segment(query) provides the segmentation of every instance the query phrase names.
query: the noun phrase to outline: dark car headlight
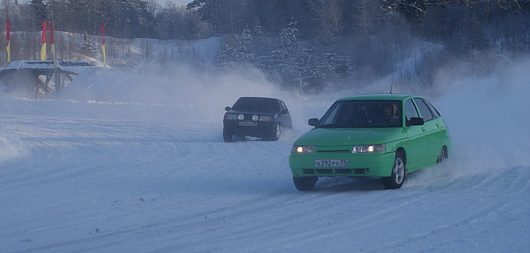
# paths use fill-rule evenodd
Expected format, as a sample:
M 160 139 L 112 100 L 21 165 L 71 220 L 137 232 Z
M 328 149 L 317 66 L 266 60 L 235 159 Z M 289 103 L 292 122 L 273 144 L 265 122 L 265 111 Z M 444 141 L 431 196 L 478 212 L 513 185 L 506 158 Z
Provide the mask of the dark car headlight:
M 227 113 L 224 118 L 227 120 L 237 120 L 237 115 L 232 113 Z

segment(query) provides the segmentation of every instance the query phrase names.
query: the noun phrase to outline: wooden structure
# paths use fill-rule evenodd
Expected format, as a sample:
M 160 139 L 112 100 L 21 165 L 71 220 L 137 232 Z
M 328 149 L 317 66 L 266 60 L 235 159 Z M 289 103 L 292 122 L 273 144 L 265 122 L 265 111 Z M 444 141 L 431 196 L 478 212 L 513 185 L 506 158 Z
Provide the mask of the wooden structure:
M 37 97 L 46 97 L 58 93 L 73 80 L 73 76 L 78 74 L 76 70 L 85 67 L 93 67 L 93 64 L 86 62 L 82 62 L 62 61 L 58 62 L 50 61 L 13 61 L 4 68 L 0 68 L 0 87 L 9 92 L 24 93 Z

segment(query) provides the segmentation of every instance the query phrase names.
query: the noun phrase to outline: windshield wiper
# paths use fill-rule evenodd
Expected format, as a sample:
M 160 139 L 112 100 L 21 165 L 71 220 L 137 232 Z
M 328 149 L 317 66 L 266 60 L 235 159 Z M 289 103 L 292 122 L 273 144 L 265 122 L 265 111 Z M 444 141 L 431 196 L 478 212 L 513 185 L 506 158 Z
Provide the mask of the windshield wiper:
M 329 124 L 325 125 L 318 125 L 317 128 L 334 128 L 335 126 L 335 124 Z

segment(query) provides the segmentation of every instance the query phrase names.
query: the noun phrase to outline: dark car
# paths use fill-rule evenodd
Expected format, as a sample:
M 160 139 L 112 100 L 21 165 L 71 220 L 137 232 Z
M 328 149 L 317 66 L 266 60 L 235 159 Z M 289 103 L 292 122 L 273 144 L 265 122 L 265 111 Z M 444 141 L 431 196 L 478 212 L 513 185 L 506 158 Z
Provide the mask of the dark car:
M 223 122 L 224 126 L 223 131 L 223 137 L 225 142 L 232 142 L 234 136 L 250 136 L 259 137 L 268 140 L 278 140 L 282 132 L 282 128 L 292 128 L 291 116 L 284 102 L 276 98 L 256 97 L 240 97 L 232 107 L 225 107 L 226 111 Z

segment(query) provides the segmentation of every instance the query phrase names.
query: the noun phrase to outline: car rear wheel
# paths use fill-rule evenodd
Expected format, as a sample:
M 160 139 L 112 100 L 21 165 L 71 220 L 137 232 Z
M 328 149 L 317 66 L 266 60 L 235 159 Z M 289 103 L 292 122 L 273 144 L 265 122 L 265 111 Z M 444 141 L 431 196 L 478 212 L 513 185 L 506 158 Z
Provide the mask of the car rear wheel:
M 296 188 L 300 191 L 309 191 L 313 190 L 316 183 L 318 181 L 318 177 L 310 176 L 308 177 L 293 177 L 293 181 Z
M 384 185 L 386 189 L 396 189 L 400 188 L 403 184 L 405 180 L 406 174 L 406 164 L 403 153 L 401 152 L 397 152 L 396 155 L 393 167 L 392 168 L 392 172 L 390 177 L 384 178 Z
M 233 140 L 233 135 L 231 131 L 225 127 L 224 129 L 223 127 L 223 138 L 225 142 L 232 142 Z

